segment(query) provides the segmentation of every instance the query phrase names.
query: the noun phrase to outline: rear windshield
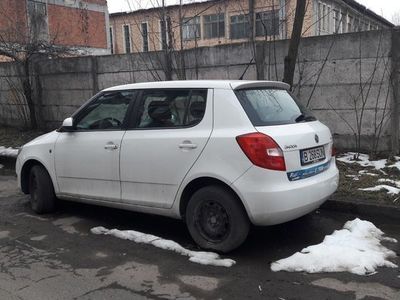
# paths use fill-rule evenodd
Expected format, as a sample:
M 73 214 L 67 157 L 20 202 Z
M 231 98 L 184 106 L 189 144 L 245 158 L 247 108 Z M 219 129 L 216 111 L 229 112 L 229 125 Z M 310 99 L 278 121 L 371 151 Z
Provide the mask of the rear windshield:
M 303 122 L 315 121 L 316 119 L 310 112 L 296 102 L 296 100 L 286 90 L 276 89 L 248 89 L 244 90 L 239 90 L 235 92 L 246 113 L 254 126 L 264 126 L 288 124 Z

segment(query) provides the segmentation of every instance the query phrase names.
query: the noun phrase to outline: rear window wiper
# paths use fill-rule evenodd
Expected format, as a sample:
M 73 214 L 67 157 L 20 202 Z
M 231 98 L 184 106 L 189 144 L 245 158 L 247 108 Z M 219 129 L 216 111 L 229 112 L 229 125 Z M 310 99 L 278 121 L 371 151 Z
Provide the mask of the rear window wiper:
M 301 114 L 301 115 L 298 116 L 295 120 L 296 123 L 303 122 L 312 121 L 316 121 L 316 118 L 314 116 Z

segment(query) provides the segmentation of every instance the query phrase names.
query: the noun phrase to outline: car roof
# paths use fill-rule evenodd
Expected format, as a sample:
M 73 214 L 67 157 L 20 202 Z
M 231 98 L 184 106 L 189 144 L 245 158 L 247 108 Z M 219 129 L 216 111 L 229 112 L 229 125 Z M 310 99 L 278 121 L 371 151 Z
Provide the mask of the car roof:
M 153 82 L 137 83 L 115 86 L 102 90 L 105 91 L 130 90 L 135 89 L 149 89 L 172 88 L 207 88 L 226 89 L 235 90 L 251 88 L 275 88 L 284 89 L 288 90 L 291 87 L 287 84 L 282 82 L 274 81 L 260 81 L 238 80 L 183 80 L 179 81 L 163 81 Z

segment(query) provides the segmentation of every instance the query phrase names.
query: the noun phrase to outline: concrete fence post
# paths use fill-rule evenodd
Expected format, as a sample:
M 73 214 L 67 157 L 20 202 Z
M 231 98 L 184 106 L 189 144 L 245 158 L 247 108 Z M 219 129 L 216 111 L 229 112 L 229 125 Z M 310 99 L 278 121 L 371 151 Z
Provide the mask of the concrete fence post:
M 393 155 L 399 154 L 399 125 L 400 127 L 399 119 L 399 115 L 400 89 L 400 31 L 400 27 L 395 27 L 392 31 L 391 58 L 392 56 L 392 71 L 391 82 L 393 91 L 393 95 L 391 109 L 391 151 Z
M 255 60 L 257 76 L 257 80 L 264 80 L 265 78 L 265 73 L 264 69 L 265 61 L 265 50 L 264 43 L 262 42 L 260 43 L 256 43 L 255 52 Z
M 93 95 L 99 92 L 98 77 L 98 63 L 97 58 L 96 56 L 92 56 L 91 59 L 91 66 L 92 84 L 92 91 Z

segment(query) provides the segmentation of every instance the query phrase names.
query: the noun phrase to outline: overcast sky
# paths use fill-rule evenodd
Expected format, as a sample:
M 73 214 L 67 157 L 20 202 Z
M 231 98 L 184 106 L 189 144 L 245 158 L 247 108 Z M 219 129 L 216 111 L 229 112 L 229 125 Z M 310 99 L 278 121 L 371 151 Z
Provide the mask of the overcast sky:
M 370 9 L 374 11 L 378 14 L 383 16 L 390 21 L 392 20 L 392 16 L 396 13 L 400 13 L 400 0 L 356 0 L 360 3 L 366 6 Z M 161 2 L 161 0 L 108 0 L 108 5 L 110 13 L 116 12 L 127 11 L 131 9 L 146 8 L 154 6 Z M 166 4 L 174 4 L 179 3 L 179 0 L 166 0 Z M 184 0 L 184 3 L 190 2 L 194 2 L 196 0 Z

